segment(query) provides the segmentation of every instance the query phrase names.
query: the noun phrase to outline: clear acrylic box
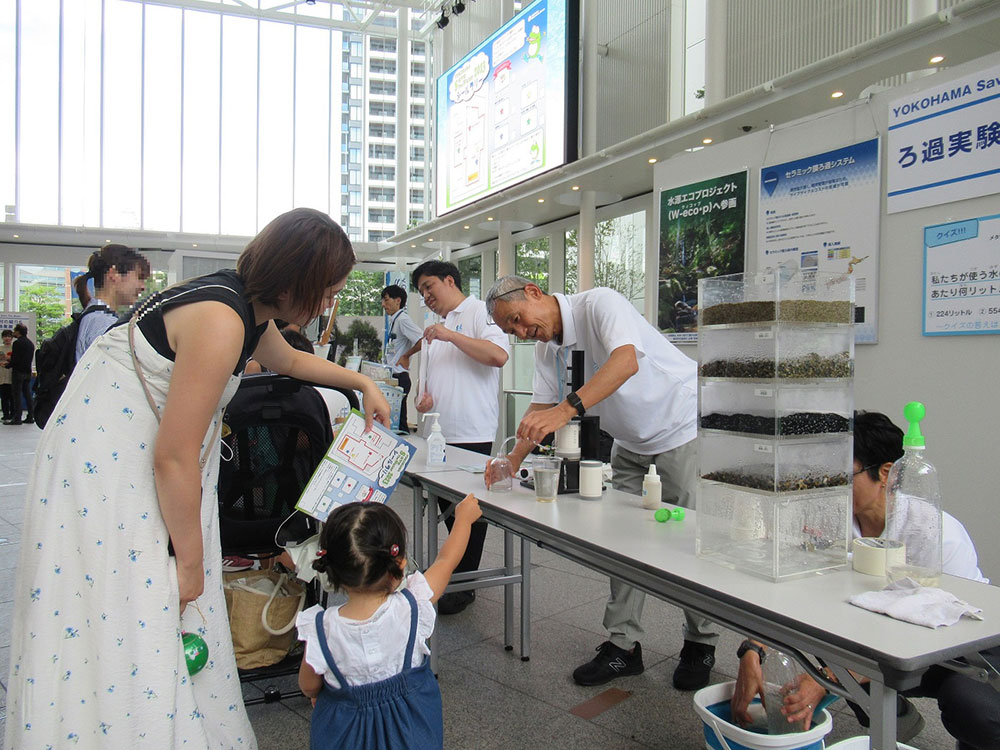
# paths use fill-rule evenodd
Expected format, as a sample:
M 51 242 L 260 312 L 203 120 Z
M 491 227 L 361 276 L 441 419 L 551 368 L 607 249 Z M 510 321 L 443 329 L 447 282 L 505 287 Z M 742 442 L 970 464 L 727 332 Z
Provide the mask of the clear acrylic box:
M 725 566 L 776 581 L 786 580 L 846 566 L 852 504 L 850 486 L 814 492 L 782 493 L 764 493 L 720 483 L 703 481 L 698 495 L 696 553 Z
M 852 461 L 852 439 L 850 433 L 842 433 L 836 437 L 825 436 L 783 437 L 757 436 L 703 431 L 699 437 L 699 456 L 702 479 L 769 492 L 792 492 L 850 485 Z
M 854 300 L 853 281 L 849 275 L 807 271 L 767 271 L 704 279 L 699 282 L 699 450 L 701 482 L 697 508 L 697 549 L 700 556 L 777 581 L 846 565 L 850 533 L 853 438 Z

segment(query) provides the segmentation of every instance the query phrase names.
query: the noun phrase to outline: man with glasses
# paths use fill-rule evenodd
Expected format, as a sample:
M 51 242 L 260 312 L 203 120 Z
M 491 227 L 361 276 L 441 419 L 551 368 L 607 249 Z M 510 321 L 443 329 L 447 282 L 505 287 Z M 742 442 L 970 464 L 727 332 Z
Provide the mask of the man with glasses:
M 891 467 L 903 454 L 903 431 L 885 415 L 877 412 L 855 412 L 853 426 L 852 538 L 883 537 L 886 518 L 886 488 Z M 978 681 L 940 665 L 934 665 L 924 673 L 918 686 L 906 691 L 907 696 L 937 698 L 943 726 L 958 742 L 958 750 L 983 750 L 1000 747 L 1000 693 L 987 683 Z M 942 571 L 947 574 L 987 583 L 979 568 L 977 551 L 965 527 L 949 513 L 941 512 L 942 545 Z M 747 638 L 738 649 L 739 669 L 731 705 L 732 715 L 739 724 L 748 725 L 751 720 L 747 707 L 756 695 L 763 695 L 762 663 L 766 658 L 766 647 Z M 782 712 L 790 723 L 804 722 L 804 730 L 809 728 L 815 708 L 826 695 L 826 689 L 808 675 L 802 675 L 797 690 L 785 698 Z M 920 733 L 926 723 L 916 706 L 902 694 L 897 694 L 897 740 L 905 743 Z M 925 534 L 928 512 L 921 510 L 920 500 L 908 499 L 907 523 L 902 530 L 904 538 Z M 868 728 L 871 719 L 858 704 L 848 701 L 860 724 Z M 1000 649 L 994 648 L 984 652 L 993 663 L 1000 663 Z M 868 679 L 860 678 L 863 690 L 869 691 Z
M 447 444 L 489 455 L 499 423 L 499 384 L 500 370 L 509 358 L 509 342 L 507 336 L 488 320 L 485 303 L 462 292 L 459 269 L 452 263 L 434 260 L 422 263 L 411 274 L 412 282 L 427 306 L 445 321 L 427 327 L 423 334 L 422 350 L 427 374 L 425 392 L 418 394 L 416 408 L 421 413 L 438 412 L 440 425 Z M 479 520 L 473 525 L 466 551 L 455 572 L 473 571 L 479 569 L 487 528 L 486 522 Z M 476 598 L 474 590 L 444 594 L 438 601 L 439 614 L 454 614 L 463 610 Z M 450 517 L 445 521 L 450 532 L 454 518 Z M 440 509 L 445 510 L 450 505 L 442 501 Z
M 523 277 L 509 276 L 499 279 L 487 295 L 486 306 L 495 323 L 506 332 L 537 341 L 532 402 L 517 429 L 518 442 L 509 457 L 515 470 L 536 443 L 585 411 L 600 416 L 601 428 L 615 438 L 611 458 L 614 488 L 640 495 L 643 479 L 651 464 L 655 464 L 662 483 L 662 500 L 690 508 L 694 506 L 697 485 L 696 416 L 696 363 L 667 341 L 622 295 L 609 288 L 597 288 L 573 295 L 548 294 Z M 597 648 L 597 656 L 574 671 L 573 678 L 580 685 L 601 685 L 619 676 L 641 674 L 644 668 L 639 640 L 643 632 L 640 622 L 645 594 L 613 578 L 604 620 L 610 638 Z M 718 637 L 707 619 L 685 612 L 684 643 L 673 679 L 675 688 L 693 691 L 708 684 Z M 566 364 L 571 350 L 584 351 L 586 382 L 577 392 L 568 392 Z

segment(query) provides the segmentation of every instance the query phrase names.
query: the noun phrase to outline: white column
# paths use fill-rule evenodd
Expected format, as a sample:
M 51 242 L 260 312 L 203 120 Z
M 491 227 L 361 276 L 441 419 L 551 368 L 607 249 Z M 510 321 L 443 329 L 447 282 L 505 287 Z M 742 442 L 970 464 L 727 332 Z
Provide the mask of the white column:
M 578 236 L 578 291 L 584 291 L 595 287 L 595 250 L 596 214 L 595 193 L 591 191 L 581 191 L 581 198 L 579 218 L 580 222 Z
M 657 322 L 658 285 L 659 273 L 659 232 L 656 223 L 656 203 L 659 199 L 659 195 L 654 190 L 650 204 L 645 209 L 645 280 L 644 316 L 654 327 L 658 327 Z
M 549 292 L 565 292 L 565 231 L 559 230 L 548 234 L 549 246 Z
M 581 75 L 583 108 L 581 120 L 582 134 L 582 158 L 597 152 L 597 64 L 598 0 L 586 0 L 583 19 L 583 67 Z M 578 235 L 578 291 L 594 288 L 594 260 L 596 217 L 595 193 L 589 189 L 580 193 L 580 223 Z
M 686 0 L 671 0 L 671 6 L 669 16 L 669 38 L 667 78 L 668 86 L 667 122 L 685 115 L 686 44 Z
M 508 222 L 501 222 L 498 238 L 499 260 L 499 267 L 497 270 L 497 278 L 515 273 L 515 251 L 512 233 Z
M 727 31 L 728 0 L 707 0 L 706 13 L 706 55 L 705 106 L 711 106 L 726 99 L 726 79 L 725 70 L 728 56 Z

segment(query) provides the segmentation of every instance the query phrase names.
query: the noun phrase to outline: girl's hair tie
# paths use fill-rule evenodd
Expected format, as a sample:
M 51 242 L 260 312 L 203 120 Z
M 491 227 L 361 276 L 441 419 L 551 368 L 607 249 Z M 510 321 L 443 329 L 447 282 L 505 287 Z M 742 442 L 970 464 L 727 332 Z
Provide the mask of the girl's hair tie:
M 390 555 L 394 558 L 398 556 L 399 552 L 399 544 L 392 544 L 390 548 Z
M 319 549 L 316 554 L 317 557 L 323 557 L 326 555 L 327 551 L 324 549 Z

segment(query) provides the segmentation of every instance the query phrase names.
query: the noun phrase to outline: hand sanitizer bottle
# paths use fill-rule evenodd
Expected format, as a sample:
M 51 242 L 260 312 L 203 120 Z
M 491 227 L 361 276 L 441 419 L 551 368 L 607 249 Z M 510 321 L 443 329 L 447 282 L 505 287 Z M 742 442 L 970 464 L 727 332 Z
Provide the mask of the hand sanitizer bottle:
M 651 463 L 648 469 L 648 473 L 644 478 L 642 486 L 642 504 L 645 509 L 655 509 L 660 507 L 662 494 L 661 482 L 657 474 L 655 463 Z
M 901 543 L 905 548 L 905 564 L 887 566 L 886 575 L 890 582 L 909 577 L 924 586 L 938 586 L 942 569 L 942 519 L 940 491 L 935 467 L 924 459 L 925 441 L 918 424 L 925 417 L 925 406 L 919 402 L 909 402 L 903 412 L 910 425 L 903 439 L 904 455 L 894 463 L 887 478 L 885 540 Z
M 446 443 L 440 426 L 438 421 L 439 413 L 428 412 L 423 414 L 423 420 L 430 416 L 434 417 L 430 433 L 426 439 L 427 445 L 427 458 L 426 462 L 428 467 L 444 466 L 446 459 Z

